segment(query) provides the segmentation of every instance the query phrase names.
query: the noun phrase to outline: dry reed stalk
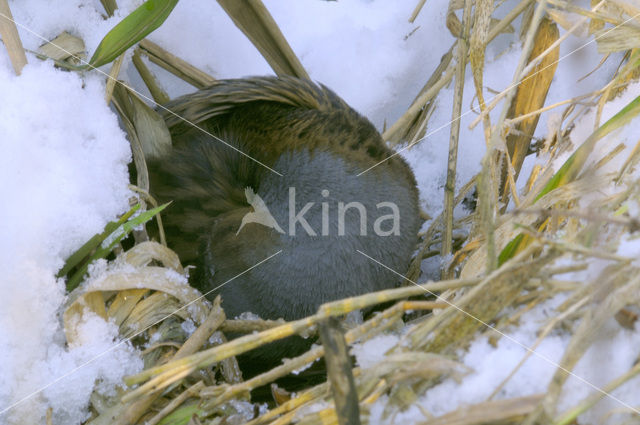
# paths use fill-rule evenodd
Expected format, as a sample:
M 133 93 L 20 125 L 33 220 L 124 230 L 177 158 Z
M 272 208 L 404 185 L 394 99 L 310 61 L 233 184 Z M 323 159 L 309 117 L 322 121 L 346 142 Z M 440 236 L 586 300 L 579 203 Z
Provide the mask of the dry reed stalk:
M 595 245 L 594 231 L 600 223 L 606 223 L 614 236 L 637 230 L 636 220 L 619 216 L 622 203 L 636 193 L 622 177 L 628 174 L 636 158 L 636 149 L 617 175 L 620 191 L 591 205 L 591 210 L 578 209 L 576 200 L 613 182 L 614 175 L 596 181 L 585 172 L 582 177 L 536 200 L 536 195 L 549 178 L 551 170 L 548 165 L 532 172 L 530 192 L 521 199 L 522 211 L 486 218 L 495 212 L 487 201 L 497 193 L 495 169 L 486 164 L 480 179 L 480 207 L 486 207 L 482 217 L 486 238 L 471 238 L 466 248 L 459 251 L 450 268 L 461 266 L 464 258 L 463 276 L 483 274 L 483 279 L 455 280 L 397 289 L 338 301 L 322 306 L 316 315 L 294 323 L 226 321 L 219 316 L 212 320 L 215 326 L 202 326 L 201 334 L 208 335 L 216 329 L 249 331 L 260 330 L 260 334 L 247 336 L 146 371 L 129 379 L 128 383 L 149 381 L 122 399 L 132 404 L 116 404 L 91 425 L 103 424 L 107 416 L 117 417 L 120 423 L 128 423 L 151 409 L 163 409 L 151 419 L 155 424 L 189 398 L 198 399 L 208 416 L 218 406 L 304 366 L 325 354 L 324 347 L 318 347 L 270 371 L 244 382 L 234 382 L 231 376 L 223 384 L 196 382 L 192 379 L 178 383 L 196 370 L 265 343 L 296 332 L 308 331 L 310 326 L 357 309 L 407 297 L 454 288 L 470 288 L 459 292 L 460 298 L 451 302 L 474 316 L 473 320 L 452 306 L 421 319 L 395 348 L 386 353 L 383 363 L 365 370 L 353 369 L 357 394 L 351 392 L 352 403 L 365 414 L 386 394 L 385 413 L 391 415 L 414 403 L 425 390 L 437 382 L 434 378 L 446 376 L 461 366 L 453 361 L 445 365 L 441 357 L 419 351 L 425 348 L 450 354 L 478 334 L 483 324 L 497 321 L 496 328 L 504 329 L 536 305 L 560 291 L 570 292 L 567 301 L 557 309 L 559 313 L 542 328 L 533 349 L 561 322 L 579 317 L 580 325 L 564 355 L 562 363 L 569 371 L 594 341 L 594 336 L 605 321 L 618 314 L 627 302 L 640 303 L 637 296 L 640 278 L 624 279 L 625 275 L 638 275 L 628 259 L 603 245 Z M 555 407 L 567 373 L 559 368 L 546 394 L 521 399 L 494 401 L 456 410 L 442 417 L 429 419 L 428 424 L 451 423 L 470 425 L 493 421 L 516 421 L 555 417 L 555 423 L 567 424 L 591 407 L 601 397 L 601 393 L 590 396 L 568 412 L 556 416 Z M 124 329 L 177 305 L 171 297 L 151 292 L 152 287 L 137 288 L 113 283 L 84 295 L 83 301 L 98 314 L 113 318 Z M 331 400 L 328 383 L 324 383 L 305 392 L 253 420 L 249 424 L 338 423 L 344 416 L 338 414 Z M 450 59 L 442 62 L 412 106 L 412 115 L 406 115 L 390 128 L 393 139 L 411 134 L 414 141 L 424 133 L 432 108 L 424 108 L 459 69 L 449 65 Z M 401 301 L 344 335 L 347 344 L 368 339 L 399 324 L 407 309 L 440 309 L 446 304 L 432 301 Z M 503 28 L 531 4 L 531 0 L 523 0 L 499 23 L 487 30 L 487 2 L 477 2 L 473 44 L 476 56 L 471 59 L 476 91 L 482 93 L 483 53 L 499 25 Z M 519 110 L 520 93 L 510 99 L 511 90 L 502 93 L 512 111 L 500 119 L 490 138 L 489 152 L 505 148 L 499 142 L 504 128 L 517 123 L 516 134 L 532 134 L 531 120 L 552 108 L 529 104 Z M 532 75 L 537 68 L 553 67 L 555 50 L 565 38 L 561 37 L 551 43 L 532 42 L 531 34 L 539 34 L 535 16 L 529 26 L 523 54 L 513 81 Z M 585 285 L 575 280 L 552 280 L 553 275 L 584 270 L 588 262 L 554 267 L 554 260 L 564 254 L 565 259 L 572 253 L 590 261 L 597 258 L 617 262 L 598 280 Z M 551 106 L 570 105 L 563 117 L 565 130 L 586 108 L 575 110 L 581 100 L 599 96 L 602 106 L 616 87 L 629 81 L 629 67 L 623 67 L 613 80 L 602 90 Z M 486 260 L 489 272 L 496 251 L 520 231 L 536 243 L 490 273 L 478 265 L 478 259 Z M 433 220 L 408 273 L 409 282 L 416 284 L 420 271 L 420 262 L 431 245 L 438 242 L 434 229 L 443 222 L 444 212 Z M 140 251 L 126 252 L 127 261 L 146 265 L 160 255 Z M 640 368 L 635 367 L 608 384 L 604 390 L 610 391 L 637 374 Z M 593 169 L 603 168 L 624 146 L 619 145 L 596 160 Z M 548 141 L 551 162 L 561 151 L 554 141 Z M 498 392 L 529 356 L 530 351 L 512 372 L 493 392 Z M 110 288 L 120 289 L 109 304 L 103 294 Z M 479 95 L 482 120 L 494 105 L 485 105 Z M 164 261 L 181 270 L 178 260 L 168 255 Z M 196 352 L 199 342 L 189 349 L 190 342 L 175 348 Z M 164 398 L 153 403 L 161 389 L 171 389 Z M 455 205 L 472 186 L 470 182 L 457 196 Z M 510 318 L 500 314 L 507 308 L 518 309 Z M 455 0 L 451 4 L 456 7 L 469 4 L 468 0 Z M 567 137 L 568 131 L 558 128 L 557 139 Z M 591 15 L 594 27 L 606 21 Z M 441 369 L 428 369 L 428 365 L 440 364 Z M 598 289 L 604 280 L 609 291 Z M 532 43 L 533 53 L 527 52 L 527 42 Z M 602 5 L 602 1 L 593 7 L 592 12 Z M 613 217 L 606 211 L 617 210 Z
M 0 0 L 0 35 L 4 44 L 16 75 L 20 75 L 23 68 L 27 63 L 26 55 L 10 9 L 8 4 L 8 0 Z
M 532 395 L 524 397 L 480 403 L 466 407 L 460 408 L 453 412 L 444 415 L 435 419 L 420 423 L 420 425 L 475 425 L 505 423 L 517 423 L 534 409 L 543 395 Z
M 234 320 L 227 320 L 220 326 L 220 330 L 224 332 L 235 333 L 250 333 L 256 331 L 261 331 L 273 328 L 284 324 L 286 322 L 282 319 L 278 320 L 242 320 L 236 319 Z
M 145 158 L 144 151 L 133 121 L 133 112 L 131 102 L 125 90 L 119 84 L 113 88 L 114 94 L 111 100 L 120 117 L 128 136 L 132 153 L 134 163 L 136 170 L 136 186 L 147 193 L 149 190 L 149 176 Z
M 109 16 L 113 16 L 113 14 L 117 8 L 117 4 L 116 0 L 100 0 L 104 8 L 108 15 Z
M 218 297 L 215 301 L 206 319 L 185 342 L 173 356 L 173 360 L 181 358 L 194 353 L 204 344 L 206 343 L 210 336 L 219 326 L 225 319 L 224 313 L 220 306 L 220 298 Z M 123 406 L 121 413 L 117 416 L 113 418 L 115 424 L 120 425 L 135 423 L 147 413 L 152 405 L 161 394 L 160 392 L 153 392 L 141 398 Z M 175 404 L 173 408 L 165 407 L 170 411 L 183 401 L 174 401 L 170 404 Z M 190 394 L 185 391 L 184 399 Z
M 105 100 L 108 106 L 112 99 L 114 89 L 117 82 L 120 71 L 124 58 L 124 54 L 121 54 L 112 64 L 109 74 L 106 79 Z
M 383 139 L 393 146 L 405 140 L 411 140 L 408 144 L 409 147 L 413 146 L 424 138 L 427 128 L 427 124 L 431 116 L 435 110 L 436 105 L 433 98 L 427 100 L 423 107 L 413 119 L 413 120 L 405 123 L 405 127 L 399 126 L 393 134 L 384 129 L 383 134 Z M 448 69 L 450 63 L 453 57 L 453 53 L 456 43 L 454 43 L 447 53 L 442 57 L 438 67 L 434 71 L 418 94 L 412 102 L 412 105 L 428 90 L 439 81 L 444 71 Z
M 493 278 L 475 287 L 454 303 L 455 307 L 449 307 L 449 317 L 444 320 L 440 319 L 437 327 L 432 330 L 432 336 L 423 348 L 428 351 L 448 353 L 463 346 L 475 333 L 479 329 L 489 323 L 506 307 L 511 305 L 531 276 L 554 259 L 556 254 L 548 254 L 529 261 L 523 261 L 531 255 L 535 255 L 537 248 L 533 245 L 530 250 L 524 251 L 525 255 L 519 258 L 520 264 L 514 264 L 507 273 L 492 274 Z M 415 335 L 413 341 L 417 340 Z M 443 312 L 440 316 L 445 316 Z
M 325 349 L 325 358 L 327 369 L 327 377 L 332 393 L 335 406 L 335 414 L 340 425 L 360 425 L 360 413 L 357 393 L 353 376 L 351 361 L 348 354 L 348 345 L 340 328 L 341 324 L 336 317 L 329 317 L 319 323 L 319 328 L 320 338 Z
M 201 397 L 205 398 L 210 397 L 215 397 L 207 405 L 208 409 L 219 405 L 241 394 L 243 394 L 273 381 L 303 367 L 308 364 L 315 361 L 324 355 L 324 346 L 317 346 L 305 353 L 293 359 L 288 360 L 282 365 L 248 380 L 226 388 L 221 393 L 219 388 L 202 389 L 201 393 Z M 417 306 L 412 304 L 398 303 L 392 307 L 378 314 L 358 327 L 348 331 L 345 336 L 348 343 L 352 343 L 357 340 L 363 341 L 368 339 L 391 326 L 399 317 L 402 312 L 410 308 L 424 307 L 428 309 L 433 308 L 433 305 L 424 306 Z
M 457 279 L 459 280 L 437 282 L 416 286 L 383 291 L 373 293 L 325 304 L 320 307 L 318 314 L 282 325 L 256 334 L 240 337 L 223 345 L 206 350 L 190 356 L 148 369 L 136 375 L 125 378 L 125 382 L 129 385 L 139 384 L 148 381 L 124 396 L 123 401 L 131 401 L 150 392 L 154 392 L 182 379 L 198 369 L 210 366 L 229 357 L 234 356 L 273 341 L 285 338 L 294 334 L 303 332 L 327 317 L 344 315 L 352 311 L 394 300 L 445 289 L 463 287 L 476 283 L 478 279 Z
M 640 361 L 631 369 L 625 373 L 611 381 L 602 387 L 602 391 L 597 391 L 590 395 L 577 405 L 553 420 L 554 425 L 569 425 L 577 421 L 577 417 L 581 414 L 587 411 L 608 394 L 610 394 L 623 384 L 640 374 Z M 628 411 L 631 409 L 625 409 Z
M 490 30 L 487 37 L 487 43 L 491 42 L 494 39 L 509 26 L 512 21 L 514 20 L 531 5 L 533 4 L 534 0 L 522 0 L 519 4 L 509 11 L 505 17 L 497 24 L 493 27 Z
M 206 73 L 167 51 L 158 45 L 146 39 L 139 42 L 139 47 L 144 54 L 148 57 L 150 61 L 199 89 L 206 88 L 215 82 L 215 79 Z
M 132 57 L 132 61 L 136 69 L 147 87 L 155 102 L 160 105 L 167 103 L 170 99 L 168 95 L 160 85 L 156 78 L 143 61 L 140 56 L 141 48 L 136 48 Z
M 520 71 L 519 76 L 515 82 L 506 89 L 493 97 L 491 101 L 488 105 L 486 111 L 479 116 L 470 124 L 469 128 L 472 129 L 483 119 L 485 115 L 489 113 L 504 97 L 511 93 L 513 88 L 517 86 L 525 76 L 529 74 L 533 68 L 535 68 L 543 58 L 550 54 L 564 41 L 571 35 L 575 33 L 579 28 L 587 22 L 588 18 L 583 18 L 570 28 L 544 51 L 534 59 L 529 61 L 528 65 Z M 597 10 L 606 2 L 602 0 L 592 10 Z
M 565 311 L 561 314 L 551 319 L 542 329 L 533 345 L 531 345 L 531 351 L 527 351 L 520 362 L 514 368 L 507 377 L 503 379 L 497 387 L 496 387 L 488 398 L 489 401 L 494 398 L 502 389 L 506 384 L 517 372 L 531 356 L 536 349 L 556 326 L 568 317 L 573 314 L 581 308 L 587 303 L 588 299 L 589 298 L 585 297 L 573 304 L 572 304 L 570 308 Z
M 256 47 L 278 76 L 289 75 L 300 78 L 309 79 L 309 76 L 282 33 L 271 15 L 261 0 L 248 0 L 241 2 L 234 0 L 218 0 L 218 2 L 238 27 Z
M 627 266 L 623 266 L 613 273 L 608 270 L 591 284 L 599 286 L 591 298 L 592 305 L 584 313 L 577 330 L 575 331 L 554 375 L 539 408 L 528 417 L 526 423 L 532 423 L 543 417 L 551 418 L 556 416 L 556 406 L 564 384 L 570 372 L 592 344 L 607 319 L 611 318 L 627 304 L 638 302 L 640 295 L 640 272 Z M 634 276 L 630 280 L 628 276 Z
M 527 120 L 533 117 L 538 116 L 544 113 L 561 106 L 582 103 L 585 99 L 589 99 L 594 98 L 604 93 L 605 93 L 605 89 L 600 89 L 593 92 L 555 103 L 551 105 L 548 105 L 521 115 L 518 115 L 512 118 L 508 118 L 505 122 L 507 126 L 511 127 L 516 125 L 523 121 Z
M 408 131 L 410 125 L 416 121 L 425 106 L 437 96 L 441 89 L 447 85 L 452 79 L 456 68 L 450 64 L 451 56 L 445 55 L 425 86 L 422 91 L 403 115 L 391 126 L 382 134 L 383 140 L 398 143 Z M 432 81 L 432 85 L 428 84 Z
M 514 81 L 506 91 L 503 109 L 491 135 L 487 151 L 482 161 L 482 169 L 480 177 L 480 183 L 478 187 L 480 211 L 479 218 L 485 236 L 487 253 L 486 260 L 486 267 L 488 274 L 498 266 L 498 259 L 495 242 L 495 218 L 498 196 L 499 174 L 494 157 L 501 158 L 503 154 L 507 156 L 506 160 L 510 162 L 504 139 L 503 126 L 515 94 L 515 88 L 520 81 L 519 77 L 525 65 L 526 58 L 529 56 L 534 44 L 534 38 L 544 14 L 546 2 L 542 0 L 537 6 L 535 11 L 523 45 L 523 52 L 520 58 L 514 74 Z
M 493 1 L 489 0 L 478 0 L 474 18 L 474 27 L 470 42 L 470 54 L 469 59 L 471 66 L 476 95 L 481 113 L 486 109 L 486 105 L 483 91 L 484 87 L 483 80 L 485 54 L 489 29 L 491 22 L 491 15 L 493 11 Z M 484 127 L 485 142 L 487 146 L 489 145 L 491 126 L 490 120 L 488 115 L 484 115 L 483 123 Z
M 422 8 L 426 2 L 426 0 L 419 0 L 418 3 L 414 9 L 409 19 L 409 22 L 412 23 L 414 22 L 420 12 Z
M 446 183 L 444 193 L 444 230 L 442 238 L 441 253 L 442 257 L 446 257 L 451 254 L 452 248 L 453 222 L 453 215 L 455 188 L 458 147 L 460 124 L 460 119 L 462 111 L 462 100 L 464 89 L 467 55 L 472 15 L 471 16 L 472 4 L 471 0 L 465 0 L 465 5 L 463 13 L 463 26 L 462 37 L 457 43 L 456 79 L 452 112 L 452 123 L 450 135 Z M 446 268 L 443 267 L 442 278 L 449 278 Z

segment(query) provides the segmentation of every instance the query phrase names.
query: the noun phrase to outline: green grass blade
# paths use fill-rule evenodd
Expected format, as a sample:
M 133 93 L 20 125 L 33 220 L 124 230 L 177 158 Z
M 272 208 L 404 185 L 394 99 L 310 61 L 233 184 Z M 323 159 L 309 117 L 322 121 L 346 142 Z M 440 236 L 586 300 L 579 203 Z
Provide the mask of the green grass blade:
M 84 261 L 75 261 L 75 265 L 77 269 L 69 278 L 66 284 L 67 291 L 71 291 L 77 287 L 82 280 L 86 273 L 89 265 L 97 259 L 104 258 L 111 252 L 116 245 L 133 231 L 138 226 L 148 221 L 155 215 L 163 210 L 169 203 L 142 213 L 130 219 L 131 215 L 140 207 L 139 203 L 122 218 L 116 222 L 110 222 L 105 227 L 105 231 L 100 234 L 93 237 L 77 252 L 70 257 L 75 259 L 79 258 Z M 74 268 L 66 266 L 58 273 L 59 277 L 64 276 L 63 270 L 71 271 Z
M 525 233 L 520 233 L 508 243 L 505 247 L 500 253 L 498 259 L 498 266 L 500 266 L 510 259 L 515 256 L 515 254 L 523 249 L 524 245 L 525 237 Z
M 91 67 L 99 67 L 112 61 L 129 48 L 141 40 L 161 25 L 167 18 L 179 0 L 148 0 L 119 23 L 103 38 L 89 62 Z
M 556 173 L 552 178 L 536 197 L 536 201 L 551 191 L 569 182 L 574 180 L 582 169 L 590 153 L 592 152 L 596 142 L 617 129 L 625 125 L 633 119 L 640 111 L 640 96 L 638 96 L 604 124 L 595 131 L 571 156 Z
M 58 272 L 57 277 L 59 278 L 68 274 L 71 270 L 79 265 L 81 261 L 91 254 L 113 231 L 123 224 L 140 208 L 140 204 L 137 204 L 116 221 L 107 223 L 103 232 L 95 235 L 68 258 L 62 269 Z
M 197 404 L 193 404 L 189 405 L 183 406 L 177 409 L 173 412 L 168 415 L 160 421 L 159 425 L 186 425 L 190 423 L 191 419 L 194 415 L 199 416 L 204 413 L 203 409 L 199 408 Z

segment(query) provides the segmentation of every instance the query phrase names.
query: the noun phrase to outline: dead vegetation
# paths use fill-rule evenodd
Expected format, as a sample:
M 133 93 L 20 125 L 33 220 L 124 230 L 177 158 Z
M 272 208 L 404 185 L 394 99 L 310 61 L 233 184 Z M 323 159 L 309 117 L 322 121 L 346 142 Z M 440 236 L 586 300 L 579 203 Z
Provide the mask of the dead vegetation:
M 212 304 L 184 283 L 185 270 L 166 243 L 149 242 L 144 232 L 136 232 L 137 245 L 119 255 L 102 278 L 90 280 L 72 292 L 63 320 L 69 345 L 76 343 L 74 325 L 87 311 L 113 321 L 120 327 L 120 335 L 141 348 L 146 370 L 125 380 L 126 388 L 113 398 L 92 397 L 90 424 L 290 424 L 354 423 L 353 412 L 366 424 L 372 407 L 384 399 L 383 416 L 390 421 L 445 378 L 459 379 L 470 371 L 457 358 L 473 338 L 486 333 L 492 342 L 508 337 L 508 329 L 526 312 L 562 292 L 566 298 L 551 320 L 539 329 L 539 337 L 518 366 L 522 366 L 545 336 L 563 327 L 572 334 L 546 392 L 522 398 L 494 399 L 516 370 L 482 403 L 465 406 L 438 418 L 423 410 L 424 424 L 572 424 L 602 398 L 640 372 L 639 362 L 623 376 L 611 376 L 610 382 L 564 412 L 557 408 L 564 386 L 574 367 L 596 340 L 605 323 L 615 318 L 620 327 L 634 328 L 640 303 L 640 271 L 636 262 L 618 249 L 621 242 L 634 237 L 639 227 L 633 208 L 640 200 L 637 171 L 638 146 L 619 146 L 606 136 L 627 125 L 640 111 L 639 96 L 606 121 L 601 120 L 606 103 L 616 99 L 639 76 L 640 10 L 632 0 L 592 1 L 588 10 L 562 0 L 523 0 L 499 21 L 492 16 L 498 2 L 490 0 L 450 0 L 446 24 L 457 39 L 405 113 L 383 133 L 386 140 L 403 148 L 420 142 L 429 129 L 429 120 L 440 91 L 454 81 L 449 166 L 443 214 L 432 219 L 408 272 L 404 287 L 325 304 L 315 315 L 293 322 L 228 319 L 216 299 Z M 390 302 L 394 304 L 343 333 L 347 344 L 362 343 L 384 332 L 402 330 L 401 342 L 387 352 L 383 363 L 367 368 L 354 367 L 350 383 L 329 371 L 329 381 L 294 394 L 274 392 L 277 402 L 267 410 L 250 403 L 249 392 L 300 369 L 325 355 L 344 372 L 346 350 L 326 350 L 322 344 L 266 373 L 244 381 L 233 356 L 293 334 L 314 334 L 332 318 L 340 318 L 353 311 Z M 593 34 L 604 60 L 614 60 L 610 53 L 624 52 L 616 74 L 603 89 L 545 107 L 545 101 L 558 64 L 560 47 L 569 34 Z M 108 84 L 106 99 L 114 104 L 131 138 L 142 204 L 151 202 L 143 150 L 161 148 L 168 136 L 153 109 L 124 85 Z M 219 2 L 278 74 L 308 75 L 260 0 Z M 455 193 L 457 153 L 463 89 L 476 92 L 477 117 L 472 125 L 483 125 L 486 148 L 481 173 Z M 483 79 L 486 47 L 520 17 L 522 53 L 511 85 L 491 99 L 485 99 Z M 213 78 L 146 39 L 136 47 L 132 61 L 157 103 L 169 99 L 147 65 L 149 60 L 199 89 L 208 85 Z M 535 153 L 548 161 L 525 176 L 520 172 L 541 114 L 560 113 L 561 120 Z M 423 258 L 438 254 L 450 259 L 442 271 L 443 281 L 422 283 L 419 267 Z M 594 110 L 593 133 L 579 146 L 572 146 L 570 138 L 576 122 Z M 71 56 L 54 55 L 53 44 L 78 54 L 79 40 L 63 33 L 41 52 L 63 62 Z M 475 186 L 478 194 L 476 212 L 456 220 L 452 211 Z M 17 71 L 22 66 L 21 47 L 6 25 L 2 33 Z M 619 406 L 627 423 L 638 423 L 637 406 Z M 586 270 L 594 263 L 600 271 L 574 281 L 566 275 Z M 454 244 L 453 230 L 470 228 L 467 238 Z M 606 165 L 627 151 L 622 167 L 612 171 Z M 464 87 L 466 64 L 470 64 L 474 87 Z M 112 64 L 111 81 L 116 82 L 122 57 Z M 404 321 L 409 311 L 423 313 L 410 323 Z M 517 192 L 515 182 L 527 180 L 525 193 Z M 225 332 L 247 334 L 227 342 Z M 499 118 L 492 123 L 489 112 L 500 107 Z M 410 19 L 415 19 L 425 2 L 421 0 Z M 185 325 L 198 328 L 187 339 Z M 557 171 L 551 167 L 572 152 Z M 612 149 L 594 148 L 599 143 L 608 143 Z M 113 4 L 104 0 L 106 10 L 113 13 Z M 335 405 L 334 394 L 342 394 Z

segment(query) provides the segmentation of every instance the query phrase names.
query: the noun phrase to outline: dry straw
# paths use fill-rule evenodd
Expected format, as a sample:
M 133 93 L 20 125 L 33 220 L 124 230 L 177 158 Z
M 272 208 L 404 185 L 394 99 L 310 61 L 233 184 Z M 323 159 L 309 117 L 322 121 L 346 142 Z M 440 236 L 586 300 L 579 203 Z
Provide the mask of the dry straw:
M 429 120 L 444 87 L 455 79 L 446 198 L 442 214 L 432 220 L 412 261 L 404 287 L 333 302 L 322 306 L 317 314 L 294 322 L 226 319 L 218 298 L 212 304 L 185 283 L 183 267 L 161 232 L 162 244 L 148 241 L 144 229 L 136 233 L 136 246 L 120 253 L 102 278 L 88 281 L 72 292 L 63 319 L 69 345 L 77 342 L 76 323 L 89 311 L 113 321 L 130 343 L 144 348 L 145 371 L 125 379 L 127 389 L 110 398 L 92 395 L 90 424 L 216 424 L 220 423 L 287 424 L 367 423 L 374 405 L 382 407 L 382 416 L 390 421 L 413 404 L 422 410 L 424 424 L 569 424 L 640 371 L 638 365 L 617 376 L 566 411 L 558 411 L 559 402 L 575 366 L 614 318 L 621 327 L 635 326 L 640 302 L 640 272 L 630 259 L 616 251 L 620 241 L 638 231 L 637 218 L 628 216 L 629 205 L 640 201 L 636 167 L 640 142 L 634 147 L 617 144 L 606 152 L 593 148 L 615 129 L 627 126 L 640 110 L 638 98 L 606 123 L 601 122 L 603 108 L 638 77 L 640 10 L 629 1 L 593 2 L 589 9 L 561 0 L 519 2 L 500 20 L 494 18 L 496 3 L 489 0 L 451 0 L 446 21 L 456 40 L 404 114 L 383 133 L 390 143 L 418 143 L 429 130 Z M 539 337 L 512 372 L 483 401 L 436 418 L 418 403 L 427 390 L 447 378 L 460 380 L 470 370 L 459 362 L 459 356 L 475 337 L 486 335 L 494 344 L 516 326 L 523 314 L 562 292 L 565 300 L 555 315 L 539 328 Z M 603 89 L 545 107 L 546 98 L 554 77 L 560 49 L 570 33 L 594 33 L 600 53 L 625 52 L 617 72 Z M 155 202 L 148 194 L 148 175 L 144 158 L 168 148 L 171 142 L 163 121 L 136 94 L 117 84 L 107 86 L 106 99 L 116 107 L 131 141 L 137 175 L 137 190 L 151 206 Z M 219 2 L 278 74 L 308 76 L 270 14 L 259 0 Z M 571 337 L 545 393 L 510 399 L 495 399 L 549 333 L 562 327 Z M 482 123 L 487 149 L 481 174 L 455 192 L 455 180 L 463 90 L 475 90 L 480 112 L 474 124 Z M 147 59 L 197 88 L 207 87 L 215 79 L 146 39 L 136 46 L 132 61 L 157 103 L 169 99 Z M 522 52 L 511 86 L 493 99 L 485 99 L 484 78 L 487 48 L 500 33 L 507 32 L 518 17 L 522 20 Z M 320 325 L 323 338 L 310 351 L 252 379 L 243 380 L 234 356 L 294 334 L 315 335 Z M 265 412 L 244 410 L 251 391 L 313 363 L 325 355 L 332 379 L 292 395 L 283 395 Z M 403 336 L 379 364 L 369 368 L 351 367 L 347 347 L 386 332 L 401 332 Z M 527 176 L 521 174 L 523 159 L 530 154 L 539 117 L 564 106 L 555 130 L 537 145 L 538 153 L 546 158 Z M 0 17 L 0 32 L 17 73 L 26 61 L 14 24 Z M 449 280 L 419 284 L 422 260 L 439 252 L 448 260 L 441 271 Z M 594 132 L 581 147 L 571 146 L 570 138 L 574 123 L 595 107 Z M 334 321 L 355 310 L 378 306 L 383 309 L 343 334 Z M 476 186 L 478 194 L 476 212 L 454 220 L 453 210 Z M 57 40 L 77 54 L 83 49 L 80 41 L 63 34 Z M 618 171 L 602 171 L 624 152 L 631 152 Z M 551 166 L 571 149 L 577 152 L 557 171 Z M 602 263 L 600 275 L 584 274 L 588 263 Z M 115 80 L 125 56 L 120 56 L 110 71 Z M 494 123 L 488 115 L 502 100 L 501 113 Z M 64 61 L 51 46 L 43 46 L 42 53 Z M 467 62 L 471 65 L 473 87 L 465 87 Z M 413 23 L 426 2 L 420 0 L 410 18 Z M 183 323 L 194 323 L 197 329 L 187 338 Z M 113 1 L 102 0 L 109 16 L 117 6 Z M 9 15 L 7 0 L 0 0 L 0 14 Z M 515 182 L 528 181 L 525 192 L 517 192 Z M 246 334 L 228 342 L 224 332 Z M 621 402 L 619 409 L 629 418 L 630 407 Z M 567 273 L 582 273 L 582 278 L 567 278 Z M 505 208 L 511 200 L 517 208 Z

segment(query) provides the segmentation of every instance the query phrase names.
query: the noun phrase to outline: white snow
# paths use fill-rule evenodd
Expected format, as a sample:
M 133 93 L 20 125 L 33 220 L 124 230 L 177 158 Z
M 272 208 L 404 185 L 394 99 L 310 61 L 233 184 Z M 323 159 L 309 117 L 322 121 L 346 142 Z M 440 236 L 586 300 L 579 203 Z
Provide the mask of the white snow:
M 78 74 L 55 70 L 50 63 L 44 63 L 31 57 L 20 78 L 14 75 L 4 48 L 0 48 L 0 135 L 0 195 L 2 199 L 0 226 L 0 269 L 4 271 L 0 283 L 0 383 L 0 407 L 2 411 L 113 345 L 114 331 L 98 319 L 87 322 L 80 329 L 89 339 L 82 346 L 66 349 L 58 314 L 65 297 L 63 281 L 54 278 L 68 256 L 119 214 L 128 209 L 128 174 L 126 166 L 130 159 L 128 143 L 114 116 L 104 102 L 104 80 L 95 74 L 87 74 L 82 80 Z M 113 351 L 74 374 L 0 415 L 0 423 L 42 423 L 47 407 L 53 407 L 55 423 L 78 423 L 85 415 L 90 389 L 98 378 L 110 388 L 133 369 L 126 364 L 136 365 L 127 348 Z M 23 10 L 12 3 L 16 19 L 24 14 Z M 40 7 L 33 18 L 45 19 Z M 86 390 L 72 390 L 82 384 Z M 99 338 L 92 337 L 97 327 Z M 64 14 L 57 18 L 64 22 Z
M 136 355 L 126 343 L 108 352 L 117 342 L 116 327 L 90 315 L 79 327 L 82 344 L 66 348 L 59 317 L 65 297 L 64 283 L 54 277 L 66 258 L 108 222 L 127 209 L 129 146 L 116 118 L 104 102 L 104 76 L 94 71 L 81 74 L 60 71 L 32 56 L 20 77 L 15 77 L 4 48 L 0 44 L 0 195 L 3 207 L 0 216 L 0 291 L 0 424 L 42 423 L 47 408 L 53 408 L 54 423 L 77 424 L 87 417 L 88 397 L 93 387 L 104 393 L 113 392 L 121 377 L 142 367 Z M 266 5 L 313 79 L 329 86 L 381 129 L 397 119 L 404 112 L 454 40 L 444 25 L 448 0 L 429 0 L 413 25 L 406 21 L 417 2 L 413 0 L 342 0 L 334 3 L 315 0 L 265 0 Z M 167 22 L 148 38 L 218 78 L 273 74 L 266 62 L 214 1 L 181 0 Z M 106 20 L 99 0 L 69 0 L 44 9 L 41 0 L 9 1 L 25 47 L 35 51 L 43 41 L 35 33 L 50 40 L 65 30 L 83 39 L 90 57 L 105 33 L 142 0 L 119 1 L 117 16 Z M 525 349 L 502 337 L 495 348 L 484 338 L 477 338 L 460 360 L 475 371 L 458 383 L 450 379 L 429 390 L 418 402 L 433 414 L 440 415 L 461 405 L 483 401 L 525 354 Z M 424 209 L 434 217 L 441 212 L 448 151 L 453 85 L 442 89 L 424 141 L 402 154 L 415 170 Z M 640 332 L 622 329 L 613 321 L 574 370 L 576 374 L 599 386 L 628 370 L 638 355 Z M 576 80 L 596 67 L 601 57 L 593 43 L 560 62 L 547 99 L 547 105 L 601 88 L 610 78 L 621 57 L 614 55 L 599 69 L 580 83 Z M 467 69 L 460 137 L 457 186 L 463 185 L 481 169 L 479 164 L 486 148 L 481 125 L 468 129 L 476 114 L 468 110 L 475 96 L 470 69 Z M 501 34 L 486 54 L 485 86 L 500 92 L 510 84 L 520 52 L 517 21 L 515 34 Z M 556 367 L 533 355 L 496 397 L 508 397 L 543 392 Z M 520 327 L 508 329 L 508 335 L 529 346 L 559 300 L 555 299 L 521 317 Z M 603 152 L 623 142 L 627 148 L 600 173 L 616 171 L 637 141 L 638 120 L 596 145 Z M 376 363 L 398 338 L 385 334 L 353 348 L 361 367 Z M 558 361 L 571 336 L 566 332 L 551 333 L 537 350 L 552 361 Z M 593 390 L 571 377 L 560 409 L 570 408 Z M 171 97 L 193 91 L 192 87 L 150 64 Z M 608 398 L 580 418 L 580 425 L 604 423 L 603 414 L 621 405 Z M 593 112 L 578 120 L 570 139 L 577 147 L 593 130 Z M 613 115 L 639 92 L 637 84 L 605 108 L 601 123 Z M 613 394 L 637 407 L 640 383 L 635 378 Z M 558 119 L 562 108 L 542 116 L 535 135 L 543 138 Z M 133 67 L 126 62 L 119 76 L 147 93 Z M 638 239 L 625 236 L 619 248 L 619 254 L 638 256 Z M 584 45 L 589 40 L 576 36 L 561 45 L 561 57 Z M 397 424 L 425 419 L 415 406 L 395 418 Z M 371 411 L 372 423 L 385 422 L 380 418 L 386 397 L 381 397 Z M 527 176 L 538 159 L 531 157 L 526 160 L 521 175 Z M 495 14 L 502 17 L 517 1 L 507 0 Z M 103 263 L 91 269 L 94 276 L 107 269 Z M 501 109 L 501 104 L 491 114 L 494 123 Z M 604 264 L 593 264 L 586 277 Z M 629 203 L 629 210 L 638 213 L 638 205 Z M 487 89 L 485 96 L 488 101 L 495 95 Z M 426 263 L 440 264 L 436 256 Z M 84 364 L 106 351 L 98 360 Z
M 369 368 L 381 361 L 384 360 L 385 353 L 399 343 L 399 337 L 389 334 L 382 334 L 360 344 L 354 344 L 350 353 L 356 357 L 358 366 L 364 369 Z

